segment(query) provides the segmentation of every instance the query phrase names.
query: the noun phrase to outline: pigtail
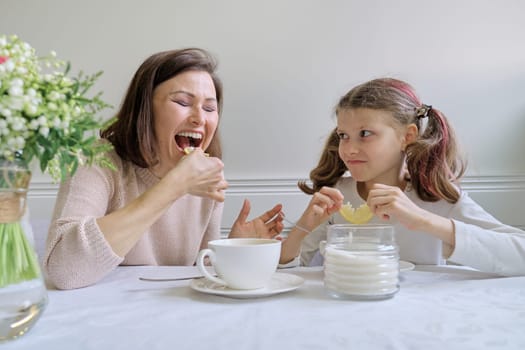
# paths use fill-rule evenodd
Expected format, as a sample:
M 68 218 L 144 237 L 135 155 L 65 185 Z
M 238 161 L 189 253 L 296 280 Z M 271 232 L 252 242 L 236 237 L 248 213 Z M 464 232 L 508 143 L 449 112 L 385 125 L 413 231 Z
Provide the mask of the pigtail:
M 324 147 L 318 164 L 310 173 L 310 178 L 312 182 L 312 187 L 308 186 L 305 181 L 298 181 L 298 187 L 305 193 L 311 195 L 318 191 L 324 186 L 333 187 L 339 179 L 346 171 L 346 167 L 344 163 L 340 158 L 338 153 L 339 139 L 336 129 L 334 129 L 329 136 Z
M 406 150 L 407 160 L 407 166 L 412 186 L 422 200 L 432 202 L 443 199 L 451 203 L 456 203 L 460 197 L 459 188 L 455 184 L 464 173 L 466 166 L 464 161 L 458 155 L 458 149 L 455 134 L 444 115 L 438 110 L 424 105 L 422 113 L 420 109 L 416 110 L 416 122 L 420 130 L 424 119 L 428 123 L 417 141 L 408 145 Z

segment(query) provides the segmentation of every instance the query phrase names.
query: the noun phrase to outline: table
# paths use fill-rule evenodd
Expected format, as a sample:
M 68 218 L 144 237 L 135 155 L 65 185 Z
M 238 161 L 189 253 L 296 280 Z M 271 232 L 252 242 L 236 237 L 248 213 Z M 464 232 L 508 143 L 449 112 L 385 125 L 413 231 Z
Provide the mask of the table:
M 306 282 L 296 291 L 259 299 L 234 299 L 200 293 L 191 289 L 188 281 L 162 282 L 142 282 L 137 277 L 180 277 L 200 274 L 195 267 L 142 267 L 120 267 L 106 278 L 94 286 L 70 291 L 49 290 L 49 303 L 42 317 L 31 331 L 20 339 L 0 345 L 1 350 L 22 349 L 231 349 L 303 349 L 521 349 L 525 349 L 525 277 L 502 278 L 468 269 L 448 266 L 416 266 L 415 270 L 401 273 L 401 290 L 393 299 L 379 301 L 346 301 L 329 298 L 324 289 L 322 268 L 301 267 L 279 271 L 300 275 Z

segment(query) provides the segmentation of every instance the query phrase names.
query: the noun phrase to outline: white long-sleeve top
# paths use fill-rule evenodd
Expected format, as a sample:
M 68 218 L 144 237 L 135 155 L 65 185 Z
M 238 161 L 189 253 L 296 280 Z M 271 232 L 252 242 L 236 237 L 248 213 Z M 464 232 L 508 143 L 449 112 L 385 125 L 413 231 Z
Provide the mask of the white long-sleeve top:
M 394 226 L 397 243 L 399 247 L 400 259 L 412 262 L 416 264 L 445 264 L 447 260 L 453 263 L 467 266 L 484 271 L 507 276 L 518 275 L 525 275 L 525 232 L 517 228 L 502 223 L 487 212 L 463 191 L 459 200 L 454 205 L 445 201 L 429 202 L 422 201 L 414 190 L 408 190 L 404 193 L 418 206 L 430 212 L 453 220 L 455 228 L 455 247 L 450 257 L 444 257 L 442 251 L 442 241 L 435 237 L 424 232 L 411 231 L 397 222 L 393 219 L 388 222 Z M 326 240 L 327 225 L 348 223 L 338 212 L 307 236 L 303 240 L 301 248 L 301 265 L 307 265 L 316 264 L 311 261 L 318 252 L 320 241 Z M 358 195 L 356 183 L 351 176 L 341 178 L 335 187 L 339 189 L 344 196 L 344 202 L 350 202 L 355 208 L 366 202 Z M 370 223 L 384 224 L 386 222 L 374 216 Z M 319 263 L 319 255 L 313 259 Z

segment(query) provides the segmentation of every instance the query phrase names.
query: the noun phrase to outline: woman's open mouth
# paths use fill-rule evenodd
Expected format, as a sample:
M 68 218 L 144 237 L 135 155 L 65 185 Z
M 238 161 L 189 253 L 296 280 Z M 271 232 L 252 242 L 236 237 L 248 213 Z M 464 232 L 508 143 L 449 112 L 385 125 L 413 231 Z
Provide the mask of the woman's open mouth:
M 194 148 L 198 148 L 201 145 L 202 141 L 202 134 L 194 132 L 181 132 L 175 136 L 175 140 L 179 148 L 182 150 L 186 149 L 188 147 Z

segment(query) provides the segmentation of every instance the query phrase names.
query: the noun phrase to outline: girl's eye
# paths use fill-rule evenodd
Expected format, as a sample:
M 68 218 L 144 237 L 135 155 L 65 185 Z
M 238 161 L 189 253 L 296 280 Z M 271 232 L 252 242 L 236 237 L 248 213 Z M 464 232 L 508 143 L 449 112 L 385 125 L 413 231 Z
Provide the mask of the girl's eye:
M 207 112 L 214 112 L 216 111 L 216 107 L 214 106 L 204 106 L 203 109 Z
M 174 102 L 184 107 L 190 106 L 188 105 L 190 104 L 186 102 L 181 100 L 175 100 Z
M 361 130 L 360 133 L 360 137 L 367 137 L 373 134 L 372 133 L 372 132 L 368 130 Z
M 348 135 L 345 133 L 341 133 L 343 132 L 337 134 L 337 135 L 340 140 L 344 140 L 348 139 Z

